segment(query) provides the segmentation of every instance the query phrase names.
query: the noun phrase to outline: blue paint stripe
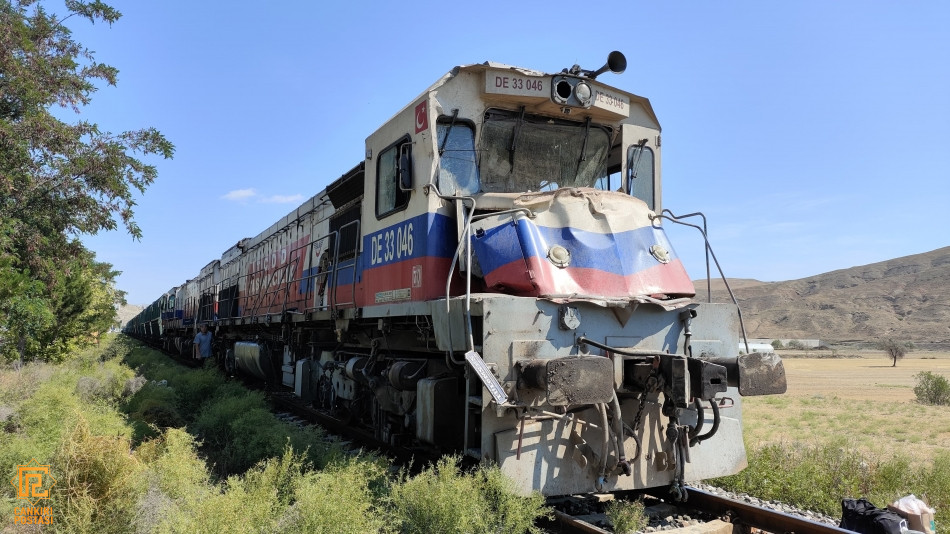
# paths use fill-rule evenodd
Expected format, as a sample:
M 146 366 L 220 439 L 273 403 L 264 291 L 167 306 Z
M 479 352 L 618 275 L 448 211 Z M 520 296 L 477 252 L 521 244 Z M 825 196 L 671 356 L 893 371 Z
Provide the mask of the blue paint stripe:
M 625 276 L 633 274 L 657 265 L 657 261 L 649 252 L 651 246 L 658 243 L 670 253 L 670 259 L 675 261 L 676 255 L 663 229 L 650 226 L 613 234 L 604 234 L 585 231 L 570 227 L 556 228 L 540 227 L 527 220 L 519 219 L 516 226 L 509 223 L 488 230 L 481 236 L 474 236 L 473 247 L 483 272 L 487 274 L 498 268 L 511 262 L 529 257 L 545 258 L 549 248 L 555 245 L 564 246 L 571 254 L 570 267 L 593 269 Z
M 456 227 L 454 219 L 437 213 L 428 212 L 363 236 L 362 269 L 374 268 L 413 259 L 428 257 L 452 258 L 456 245 Z
M 346 286 L 362 279 L 362 271 L 412 260 L 422 260 L 427 257 L 450 258 L 454 255 L 456 230 L 454 219 L 437 213 L 424 213 L 367 235 L 363 235 L 363 249 L 358 266 L 353 269 L 353 259 L 341 262 L 335 286 Z M 316 290 L 319 272 L 319 265 L 303 270 L 298 294 L 307 294 Z M 333 287 L 332 272 L 326 285 Z

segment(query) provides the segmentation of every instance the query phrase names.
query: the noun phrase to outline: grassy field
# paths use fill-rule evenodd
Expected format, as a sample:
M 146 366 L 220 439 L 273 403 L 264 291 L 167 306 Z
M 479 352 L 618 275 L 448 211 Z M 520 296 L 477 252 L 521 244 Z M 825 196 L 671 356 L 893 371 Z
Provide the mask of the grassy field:
M 746 442 L 753 447 L 782 441 L 811 443 L 844 437 L 869 455 L 878 456 L 901 452 L 912 461 L 930 462 L 938 452 L 950 450 L 950 407 L 920 405 L 916 402 L 913 389 L 917 372 L 928 371 L 950 377 L 950 353 L 911 353 L 892 368 L 891 361 L 872 351 L 857 353 L 858 358 L 821 359 L 785 357 L 784 351 L 780 351 L 787 372 L 788 390 L 785 395 L 746 398 L 743 405 Z
M 744 424 L 749 467 L 739 474 L 714 481 L 721 486 L 767 499 L 777 499 L 840 518 L 840 499 L 866 497 L 879 508 L 909 493 L 927 499 L 935 507 L 938 534 L 950 533 L 950 423 L 950 406 L 928 406 L 917 403 L 913 389 L 917 383 L 916 375 L 924 371 L 950 378 L 950 353 L 930 352 L 911 353 L 894 367 L 879 352 L 839 353 L 838 358 L 814 357 L 817 353 L 797 354 L 780 351 L 787 372 L 788 390 L 784 395 L 743 398 Z

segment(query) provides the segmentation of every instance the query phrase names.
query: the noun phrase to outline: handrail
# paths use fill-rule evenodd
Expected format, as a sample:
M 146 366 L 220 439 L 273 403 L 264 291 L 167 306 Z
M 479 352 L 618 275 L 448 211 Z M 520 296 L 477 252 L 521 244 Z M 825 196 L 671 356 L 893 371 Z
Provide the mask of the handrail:
M 320 247 L 320 250 L 314 258 L 314 251 L 317 247 L 315 245 L 328 239 L 337 232 L 332 232 L 319 238 L 313 240 L 295 250 L 302 248 L 308 248 L 306 255 L 309 267 L 307 275 L 302 274 L 300 278 L 291 281 L 290 284 L 307 282 L 307 295 L 311 292 L 315 293 L 314 294 L 312 306 L 305 306 L 304 311 L 308 311 L 322 309 L 328 309 L 331 304 L 322 304 L 318 305 L 317 300 L 319 293 L 316 288 L 318 287 L 321 279 L 326 280 L 328 273 L 324 272 L 318 272 L 314 274 L 315 270 L 319 270 L 324 255 L 331 252 Z M 307 296 L 301 299 L 307 305 Z
M 740 307 L 736 298 L 713 251 L 705 229 L 694 224 L 683 222 L 681 219 L 694 216 L 702 216 L 705 224 L 705 216 L 698 212 L 678 217 L 669 210 L 665 209 L 658 215 L 652 215 L 650 220 L 663 219 L 669 220 L 674 223 L 697 229 L 703 237 L 705 243 L 707 254 L 711 256 L 716 266 L 722 280 L 732 300 L 736 307 L 741 331 L 747 354 L 751 352 L 749 348 L 748 340 Z M 711 303 L 711 283 L 707 274 L 707 282 L 710 283 L 710 290 L 708 299 Z M 709 267 L 707 259 L 707 269 Z
M 287 295 L 285 299 L 285 305 L 290 302 L 289 295 L 290 289 L 295 283 L 300 284 L 307 281 L 307 295 L 313 290 L 314 294 L 313 306 L 304 306 L 304 312 L 321 309 L 329 309 L 333 303 L 317 305 L 316 299 L 319 293 L 314 289 L 318 287 L 318 281 L 322 279 L 326 279 L 330 273 L 328 272 L 320 272 L 314 275 L 314 270 L 319 268 L 319 263 L 322 259 L 323 254 L 327 254 L 331 251 L 321 249 L 322 253 L 317 253 L 316 258 L 314 257 L 315 245 L 324 241 L 337 234 L 335 231 L 322 236 L 292 250 L 290 255 L 293 257 L 294 253 L 307 248 L 306 254 L 297 254 L 296 260 L 309 259 L 304 264 L 309 266 L 308 273 L 297 278 L 290 279 L 285 286 Z M 303 302 L 307 305 L 307 296 L 293 300 L 296 302 Z
M 356 220 L 342 226 L 338 229 L 290 250 L 290 260 L 284 265 L 268 274 L 266 266 L 237 276 L 237 286 L 244 278 L 244 291 L 239 293 L 240 312 L 237 317 L 242 318 L 257 317 L 264 309 L 269 310 L 280 304 L 282 313 L 286 312 L 292 302 L 302 301 L 305 305 L 304 311 L 334 309 L 342 305 L 355 304 L 356 275 L 359 257 L 360 221 Z M 315 245 L 333 237 L 332 269 L 314 274 L 314 269 L 319 269 L 319 265 L 314 263 Z M 356 226 L 352 264 L 342 265 L 339 259 L 340 243 L 345 227 Z M 351 293 L 349 301 L 341 302 L 337 301 L 337 293 L 339 274 L 349 268 L 354 272 L 354 280 L 350 286 Z M 290 290 L 294 283 L 301 283 L 306 280 L 308 284 L 308 292 L 314 292 L 312 306 L 306 306 L 308 297 L 291 300 Z M 310 268 L 307 275 L 296 277 L 292 274 L 295 270 L 308 257 L 310 261 Z M 319 293 L 317 289 L 323 279 L 328 281 L 324 292 L 330 292 L 325 303 L 318 303 Z M 248 283 L 254 280 L 262 280 L 261 286 L 258 291 L 252 291 Z M 277 275 L 273 282 L 265 285 L 263 280 L 266 275 Z M 230 275 L 226 280 L 230 283 L 234 277 Z M 298 253 L 307 248 L 305 255 Z M 319 252 L 315 259 L 321 259 Z M 332 252 L 325 249 L 324 254 Z
M 703 219 L 702 231 L 704 235 L 708 235 L 707 220 L 705 215 L 700 212 L 696 212 L 683 215 L 677 217 L 670 209 L 664 209 L 661 213 L 667 214 L 672 218 L 673 222 L 677 222 L 683 219 L 697 216 Z M 711 250 L 707 240 L 706 245 L 706 263 L 707 301 L 711 303 L 711 285 L 710 262 L 710 254 Z
M 443 200 L 455 200 L 463 203 L 470 202 L 471 206 L 462 234 L 464 239 L 460 239 L 452 258 L 446 282 L 446 310 L 447 316 L 451 317 L 451 285 L 452 277 L 455 271 L 455 266 L 461 254 L 462 247 L 466 246 L 466 280 L 465 303 L 466 331 L 469 349 L 474 352 L 474 343 L 471 316 L 471 273 L 472 269 L 471 246 L 471 223 L 475 213 L 476 203 L 474 197 L 464 196 L 442 195 L 434 181 L 430 181 L 423 188 L 426 193 L 433 191 L 437 197 Z M 451 321 L 448 330 L 448 343 L 449 347 L 446 353 L 446 361 L 459 365 L 465 365 L 465 360 L 457 360 L 453 357 L 454 345 L 452 338 Z

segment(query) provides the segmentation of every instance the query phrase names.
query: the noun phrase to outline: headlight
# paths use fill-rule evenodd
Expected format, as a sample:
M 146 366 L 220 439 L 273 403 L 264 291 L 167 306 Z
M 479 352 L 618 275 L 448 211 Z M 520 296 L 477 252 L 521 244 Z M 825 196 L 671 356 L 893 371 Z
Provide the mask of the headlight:
M 592 105 L 594 92 L 591 86 L 584 79 L 573 76 L 565 75 L 557 75 L 552 78 L 551 89 L 551 98 L 556 103 L 573 107 L 579 107 L 588 108 Z
M 548 252 L 548 258 L 554 265 L 560 268 L 565 268 L 570 264 L 571 258 L 570 252 L 564 247 L 560 245 L 553 245 Z
M 590 86 L 584 82 L 579 82 L 574 88 L 574 94 L 580 104 L 585 107 L 589 107 L 591 104 L 592 91 Z

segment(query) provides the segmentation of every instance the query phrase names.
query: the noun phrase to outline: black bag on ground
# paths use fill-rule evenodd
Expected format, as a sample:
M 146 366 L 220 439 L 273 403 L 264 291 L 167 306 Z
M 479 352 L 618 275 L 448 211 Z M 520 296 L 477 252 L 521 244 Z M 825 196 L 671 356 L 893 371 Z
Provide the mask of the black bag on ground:
M 886 509 L 877 508 L 866 499 L 842 499 L 842 516 L 840 527 L 861 534 L 901 534 L 903 522 L 906 529 L 906 524 L 901 516 Z

